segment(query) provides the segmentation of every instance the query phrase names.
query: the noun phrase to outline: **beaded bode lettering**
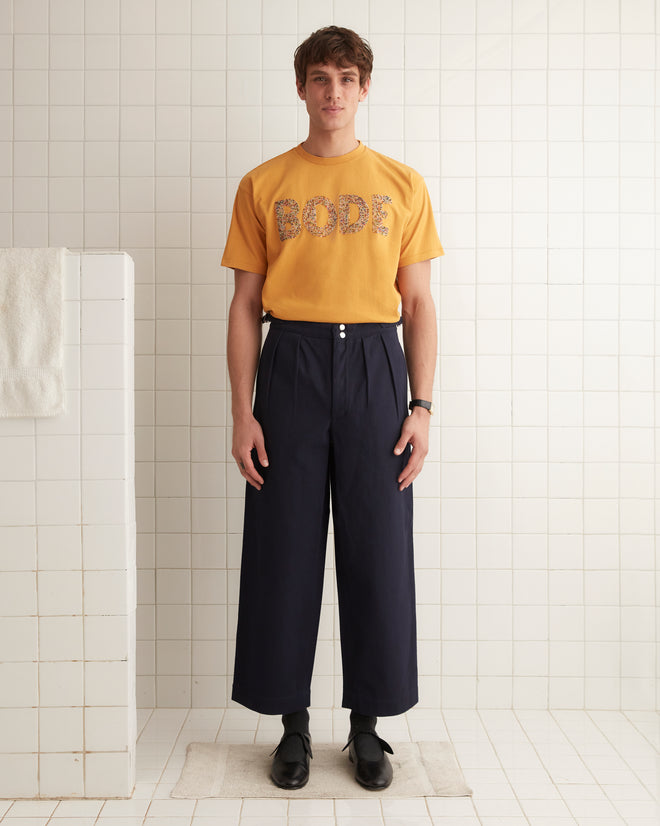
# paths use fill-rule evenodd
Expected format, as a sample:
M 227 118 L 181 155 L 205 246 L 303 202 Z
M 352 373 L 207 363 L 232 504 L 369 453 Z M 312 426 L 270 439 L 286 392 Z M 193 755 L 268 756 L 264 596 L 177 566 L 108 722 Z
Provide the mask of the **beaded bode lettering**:
M 282 199 L 275 202 L 275 208 L 280 240 L 283 241 L 294 238 L 299 234 L 301 227 L 298 215 L 299 208 L 297 202 L 293 199 Z
M 307 201 L 303 210 L 302 221 L 306 229 L 311 233 L 319 237 L 324 237 L 330 234 L 335 228 L 337 221 L 337 212 L 333 203 L 325 196 L 320 195 L 311 198 Z M 327 212 L 328 218 L 327 223 L 323 226 L 317 225 L 317 218 L 316 209 L 317 205 L 323 205 Z
M 372 226 L 373 232 L 387 236 L 389 228 L 382 223 L 388 216 L 388 212 L 383 209 L 383 205 L 392 203 L 391 198 L 386 195 L 373 194 L 372 197 Z
M 275 212 L 280 241 L 290 240 L 299 236 L 303 228 L 316 237 L 328 237 L 339 223 L 340 234 L 352 234 L 361 231 L 369 221 L 369 206 L 361 196 L 353 194 L 340 194 L 337 208 L 329 197 L 321 195 L 314 196 L 306 201 L 301 213 L 300 206 L 296 200 L 291 198 L 282 199 L 275 201 Z M 371 198 L 371 216 L 372 232 L 387 237 L 390 228 L 384 223 L 389 214 L 384 207 L 393 201 L 388 195 L 373 194 Z M 321 217 L 318 213 L 317 207 L 322 207 L 325 214 L 325 223 L 320 223 Z
M 369 209 L 365 201 L 359 195 L 342 194 L 339 198 L 340 231 L 344 234 L 359 232 L 366 224 L 369 216 Z M 352 223 L 350 223 L 350 208 L 351 204 L 358 206 L 358 218 Z

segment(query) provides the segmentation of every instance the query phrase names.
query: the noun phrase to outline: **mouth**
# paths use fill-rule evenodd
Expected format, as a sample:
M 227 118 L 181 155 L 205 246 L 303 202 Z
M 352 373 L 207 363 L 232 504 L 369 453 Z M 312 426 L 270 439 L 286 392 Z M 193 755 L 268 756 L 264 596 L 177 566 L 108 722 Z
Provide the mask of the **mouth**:
M 324 111 L 332 113 L 334 113 L 342 111 L 342 107 L 324 107 Z

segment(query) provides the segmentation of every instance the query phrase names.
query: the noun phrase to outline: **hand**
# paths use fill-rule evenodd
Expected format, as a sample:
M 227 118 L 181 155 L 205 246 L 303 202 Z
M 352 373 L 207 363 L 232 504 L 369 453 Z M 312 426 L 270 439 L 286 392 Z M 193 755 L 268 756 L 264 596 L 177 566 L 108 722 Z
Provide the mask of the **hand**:
M 420 407 L 415 407 L 412 412 L 405 420 L 402 426 L 400 437 L 394 448 L 394 454 L 399 455 L 409 442 L 413 449 L 409 460 L 397 479 L 400 492 L 408 487 L 421 471 L 425 458 L 428 453 L 430 417 L 429 411 Z
M 258 421 L 251 414 L 244 418 L 238 418 L 234 420 L 232 447 L 232 454 L 238 465 L 241 474 L 248 482 L 259 491 L 265 481 L 256 469 L 251 456 L 252 449 L 256 448 L 258 460 L 262 466 L 267 467 L 268 461 L 262 428 Z

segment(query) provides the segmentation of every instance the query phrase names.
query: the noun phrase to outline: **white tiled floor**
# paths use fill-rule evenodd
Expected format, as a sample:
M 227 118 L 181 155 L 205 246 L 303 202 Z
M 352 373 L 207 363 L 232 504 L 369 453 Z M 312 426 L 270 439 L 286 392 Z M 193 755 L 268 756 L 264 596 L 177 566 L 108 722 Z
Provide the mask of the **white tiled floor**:
M 533 826 L 650 826 L 660 823 L 660 812 L 655 801 L 660 775 L 660 716 L 653 712 L 509 710 L 412 710 L 397 717 L 379 718 L 377 730 L 388 742 L 450 739 L 474 797 L 393 799 L 386 798 L 315 800 L 292 794 L 291 799 L 173 799 L 168 796 L 180 773 L 187 743 L 194 740 L 265 743 L 271 751 L 279 741 L 282 730 L 280 716 L 258 715 L 246 709 L 140 709 L 136 789 L 132 800 L 0 800 L 0 820 L 3 826 L 93 826 L 308 826 L 516 826 L 526 824 Z M 320 710 L 310 709 L 312 742 L 333 742 L 343 747 L 348 735 L 348 709 Z

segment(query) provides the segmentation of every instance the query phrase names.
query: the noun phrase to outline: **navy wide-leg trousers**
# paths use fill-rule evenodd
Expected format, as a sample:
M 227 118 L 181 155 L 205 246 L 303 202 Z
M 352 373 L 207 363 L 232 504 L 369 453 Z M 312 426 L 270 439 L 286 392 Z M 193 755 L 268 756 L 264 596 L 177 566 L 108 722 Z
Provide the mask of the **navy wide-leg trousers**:
M 394 324 L 337 324 L 272 320 L 262 349 L 257 376 L 254 413 L 263 428 L 269 466 L 261 466 L 253 449 L 252 458 L 265 481 L 260 491 L 247 484 L 232 700 L 264 714 L 283 714 L 310 706 L 310 688 L 321 606 L 330 499 L 332 506 L 343 678 L 342 706 L 366 715 L 388 716 L 402 713 L 418 702 L 415 591 L 412 527 L 412 485 L 399 492 L 397 478 L 410 457 L 410 445 L 398 457 L 392 452 L 408 412 L 406 362 Z

